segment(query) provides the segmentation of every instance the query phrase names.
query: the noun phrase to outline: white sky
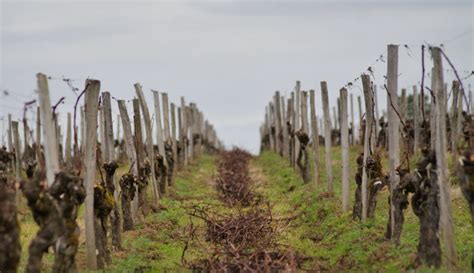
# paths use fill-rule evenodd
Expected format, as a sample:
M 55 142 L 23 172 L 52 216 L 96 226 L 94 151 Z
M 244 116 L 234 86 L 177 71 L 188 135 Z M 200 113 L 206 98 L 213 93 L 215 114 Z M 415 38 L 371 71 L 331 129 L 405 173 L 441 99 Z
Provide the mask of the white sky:
M 36 72 L 42 72 L 57 78 L 65 77 L 77 80 L 73 83 L 82 90 L 84 78 L 91 77 L 102 81 L 102 90 L 108 90 L 116 98 L 131 99 L 135 95 L 133 84 L 138 81 L 142 84 L 152 107 L 152 94 L 147 90 L 154 89 L 169 93 L 171 100 L 179 103 L 180 96 L 197 103 L 227 145 L 239 145 L 256 153 L 259 143 L 258 128 L 263 118 L 264 108 L 276 89 L 289 94 L 297 80 L 302 81 L 302 88 L 320 90 L 319 81 L 328 81 L 331 107 L 335 104 L 339 88 L 358 76 L 383 53 L 389 43 L 408 45 L 410 50 L 400 47 L 399 87 L 410 87 L 421 79 L 420 46 L 424 41 L 434 44 L 444 43 L 446 52 L 462 76 L 474 70 L 474 5 L 472 1 L 354 1 L 103 1 L 98 4 L 91 1 L 0 1 L 1 24 L 0 89 L 10 91 L 10 96 L 0 95 L 0 118 L 11 112 L 15 118 L 20 118 L 23 101 L 35 98 Z M 61 80 L 50 81 L 53 102 L 66 95 L 66 104 L 60 107 L 61 112 L 71 111 L 75 96 Z M 387 64 L 379 62 L 374 65 L 376 83 L 382 84 Z M 379 87 L 380 109 L 386 108 L 386 97 Z M 318 113 L 322 113 L 320 96 L 317 96 Z M 356 97 L 362 93 L 355 87 L 350 90 Z M 452 81 L 452 72 L 446 71 L 446 81 Z M 427 71 L 431 66 L 431 61 L 427 55 Z M 474 84 L 472 76 L 464 85 Z

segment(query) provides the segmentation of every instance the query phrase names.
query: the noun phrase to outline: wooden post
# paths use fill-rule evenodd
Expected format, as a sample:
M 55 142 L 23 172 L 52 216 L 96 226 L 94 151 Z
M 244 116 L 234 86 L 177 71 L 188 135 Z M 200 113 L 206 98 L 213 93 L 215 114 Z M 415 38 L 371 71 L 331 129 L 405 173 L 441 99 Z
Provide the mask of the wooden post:
M 66 164 L 68 167 L 71 166 L 72 162 L 72 136 L 71 117 L 71 113 L 68 112 L 67 115 L 67 127 L 65 149 L 65 158 Z
M 109 164 L 115 160 L 116 160 L 115 153 L 113 126 L 111 106 L 111 97 L 109 92 L 103 92 L 102 95 L 103 110 L 104 124 L 104 144 L 103 142 L 104 149 L 105 163 Z M 115 201 L 115 205 L 111 212 L 110 219 L 111 219 L 112 243 L 115 248 L 120 249 L 122 240 L 121 234 L 122 230 L 121 225 L 121 218 L 118 206 L 119 206 L 119 194 L 120 190 L 114 171 L 113 182 L 115 188 L 113 192 L 114 199 Z M 120 123 L 120 119 L 117 116 L 117 127 Z
M 277 151 L 282 157 L 283 153 L 283 146 L 282 139 L 279 137 L 282 136 L 282 128 L 281 124 L 282 118 L 281 112 L 280 97 L 280 92 L 276 90 L 274 97 L 275 116 L 275 120 L 276 140 L 276 145 Z
M 364 138 L 363 172 L 362 177 L 362 220 L 363 222 L 367 219 L 368 205 L 368 186 L 367 161 L 368 156 L 372 154 L 375 149 L 375 128 L 373 94 L 371 87 L 369 75 L 364 74 L 360 77 L 362 77 L 363 88 L 365 104 L 366 114 L 365 113 L 366 122 Z
M 285 103 L 285 98 L 283 97 L 281 97 L 281 105 L 282 121 L 281 121 L 283 137 L 283 154 L 286 159 L 288 159 L 290 155 L 289 154 L 289 137 L 287 123 L 287 117 Z
M 471 84 L 469 84 L 469 106 L 471 106 L 467 108 L 470 108 L 466 110 L 470 113 L 468 114 L 470 114 L 474 113 L 474 105 L 472 99 L 472 95 Z
M 121 137 L 120 133 L 121 131 L 120 125 L 121 123 L 121 119 L 119 113 L 117 116 L 117 121 L 116 134 L 116 138 L 120 143 Z
M 378 100 L 377 89 L 377 85 L 373 84 L 372 83 L 374 97 L 374 101 L 375 117 L 375 121 L 376 135 L 379 135 L 377 134 L 378 130 L 378 126 L 380 118 L 379 115 Z
M 336 129 L 336 131 L 339 127 L 338 121 L 338 117 L 336 111 L 336 109 L 333 105 L 332 111 L 333 109 L 333 115 L 334 129 Z
M 10 153 L 13 152 L 13 146 L 12 129 L 12 118 L 11 114 L 8 114 L 8 130 L 7 134 L 8 134 L 7 138 L 8 144 L 8 150 Z
M 320 182 L 319 167 L 320 163 L 319 158 L 319 136 L 317 120 L 315 102 L 315 92 L 314 90 L 310 90 L 310 108 L 311 130 L 311 137 L 313 153 L 314 169 L 314 181 L 316 186 L 318 186 Z
M 268 105 L 269 113 L 270 128 L 271 136 L 271 142 L 270 142 L 273 153 L 278 151 L 278 143 L 276 125 L 276 119 L 275 108 L 273 104 L 273 102 L 269 102 L 269 107 Z
M 138 177 L 143 177 L 142 166 L 145 160 L 143 142 L 142 128 L 141 123 L 140 104 L 138 99 L 132 99 L 133 106 L 133 110 L 134 114 L 133 118 L 134 122 L 134 137 L 136 156 L 137 161 L 135 165 L 137 166 L 138 172 Z M 146 187 L 142 189 L 138 185 L 137 190 L 137 194 L 134 196 L 137 200 L 138 209 L 141 210 L 142 216 L 146 215 L 147 210 L 146 191 Z M 132 203 L 132 207 L 135 205 Z
M 148 156 L 148 160 L 150 164 L 151 168 L 151 179 L 154 197 L 155 204 L 158 204 L 159 200 L 159 193 L 158 188 L 159 188 L 158 184 L 156 180 L 154 164 L 155 159 L 153 146 L 152 127 L 151 119 L 149 110 L 142 90 L 142 86 L 137 82 L 134 86 L 143 114 L 143 118 L 145 126 L 146 142 L 146 147 Z
M 421 121 L 420 116 L 420 104 L 416 85 L 414 85 L 413 88 L 413 109 L 414 119 L 413 117 L 414 123 L 414 154 L 418 151 L 420 139 L 420 127 Z
M 20 146 L 19 127 L 19 123 L 16 121 L 12 121 L 12 130 L 14 142 L 15 152 L 15 168 L 16 180 L 19 181 L 21 180 L 21 155 Z
M 131 167 L 133 175 L 138 176 L 137 156 L 134 143 L 134 138 L 132 132 L 130 120 L 124 100 L 119 100 L 117 101 L 122 122 L 122 126 L 124 131 L 124 136 L 127 156 L 129 160 Z M 137 215 L 138 206 L 137 193 L 132 201 L 132 219 L 136 219 Z
M 41 119 L 40 108 L 38 105 L 36 115 L 36 156 L 39 168 L 39 169 L 44 170 L 45 166 L 43 165 L 45 164 L 42 158 L 41 143 Z
M 342 208 L 343 212 L 347 212 L 349 209 L 349 193 L 350 189 L 349 178 L 350 173 L 349 166 L 349 133 L 348 129 L 347 96 L 347 90 L 343 87 L 340 91 L 341 111 L 340 115 L 341 124 L 340 128 L 341 132 L 341 140 L 342 162 Z
M 104 126 L 103 124 L 104 134 L 103 144 L 102 142 L 104 156 L 105 160 L 104 163 L 109 163 L 115 159 L 114 141 L 113 130 L 112 116 L 111 109 L 111 98 L 110 93 L 106 91 L 102 93 L 102 103 L 103 107 L 102 107 Z
M 459 95 L 459 85 L 457 81 L 453 81 L 452 86 L 452 101 L 451 110 L 449 114 L 450 116 L 451 131 L 450 129 L 451 137 L 451 153 L 453 154 L 453 158 L 456 159 L 458 158 L 457 153 L 457 121 L 458 117 L 457 115 L 458 111 L 457 110 Z M 454 160 L 454 164 L 457 165 L 458 160 Z
M 86 127 L 85 122 L 85 116 L 84 107 L 82 106 L 80 106 L 81 127 L 81 136 L 80 147 L 81 153 L 84 157 L 85 141 L 86 135 L 85 131 Z
M 181 103 L 181 117 L 182 121 L 181 134 L 182 136 L 180 140 L 182 141 L 183 156 L 184 166 L 186 168 L 188 164 L 188 160 L 187 153 L 188 149 L 187 138 L 187 132 L 188 128 L 187 121 L 187 113 L 185 101 L 184 97 L 180 97 Z
M 168 97 L 167 93 L 162 93 L 162 102 L 163 110 L 164 134 L 164 138 L 167 143 L 170 139 L 170 132 L 169 113 L 169 108 Z
M 26 116 L 23 119 L 23 132 L 24 150 L 24 155 L 26 155 L 28 150 L 29 150 L 29 145 L 30 141 L 29 140 L 30 136 L 29 133 L 29 129 L 28 122 Z M 29 154 L 28 155 L 29 157 Z
M 451 190 L 451 183 L 449 178 L 449 174 L 447 162 L 447 146 L 446 123 L 446 116 L 447 110 L 445 101 L 447 96 L 443 85 L 444 81 L 443 74 L 443 69 L 441 55 L 441 48 L 435 47 L 431 49 L 434 66 L 433 71 L 436 85 L 433 90 L 436 96 L 436 139 L 436 159 L 438 178 L 438 182 L 440 190 L 440 225 L 444 242 L 444 246 L 447 259 L 447 265 L 449 269 L 453 269 L 455 267 L 457 259 L 456 251 L 454 243 L 454 234 L 450 192 Z
M 296 98 L 295 96 L 295 92 L 291 92 L 291 100 L 290 111 L 288 115 L 291 117 L 292 134 L 291 145 L 291 153 L 290 164 L 295 170 L 296 168 L 295 162 L 296 154 L 295 156 L 296 142 L 294 134 L 296 130 L 296 123 L 295 102 Z
M 326 167 L 327 187 L 327 191 L 331 193 L 333 192 L 333 181 L 332 166 L 331 143 L 331 124 L 329 107 L 327 83 L 323 81 L 319 84 L 321 84 L 322 99 L 323 109 L 324 122 L 325 140 L 325 163 Z
M 287 101 L 286 118 L 286 123 L 287 127 L 286 128 L 288 136 L 288 160 L 290 164 L 290 166 L 292 166 L 294 157 L 293 152 L 294 154 L 293 147 L 293 143 L 294 141 L 292 136 L 290 136 L 291 131 L 290 133 L 289 129 L 292 129 L 293 124 L 293 107 L 294 103 L 293 100 L 294 94 L 292 91 L 291 96 Z
M 295 92 L 295 98 L 294 102 L 295 102 L 293 110 L 294 110 L 294 118 L 295 116 L 294 122 L 295 120 L 293 131 L 294 129 L 294 132 L 298 131 L 300 128 L 300 81 L 296 81 Z M 300 145 L 299 141 L 298 140 L 296 136 L 294 139 L 295 144 L 294 149 L 294 157 L 293 159 L 295 169 L 296 167 L 296 162 Z
M 182 140 L 183 140 L 183 130 L 182 125 L 183 127 L 183 121 L 182 116 L 181 107 L 178 107 L 177 110 L 178 129 L 177 127 L 178 132 L 177 141 L 179 141 L 180 145 L 180 152 L 178 155 L 178 167 L 180 171 L 183 168 L 184 164 L 183 151 L 184 153 L 184 144 Z
M 86 242 L 86 254 L 87 266 L 89 270 L 96 270 L 97 268 L 96 246 L 95 242 L 94 217 L 94 187 L 96 180 L 96 149 L 97 141 L 98 101 L 100 90 L 100 81 L 96 80 L 87 80 L 86 84 L 87 88 L 85 94 L 85 111 L 86 125 L 85 154 L 84 165 L 85 171 L 84 178 L 84 182 L 86 190 L 85 209 L 85 220 Z M 42 120 L 46 121 L 46 118 Z
M 457 117 L 455 129 L 456 131 L 456 144 L 455 149 L 457 155 L 457 147 L 463 132 L 462 133 L 463 127 L 462 129 L 463 123 L 463 119 L 462 115 L 463 111 L 463 97 L 465 96 L 464 91 L 465 90 L 461 89 L 460 88 L 457 102 L 458 102 L 456 109 L 457 113 Z M 457 88 L 459 88 L 459 82 L 455 81 L 458 86 Z M 458 157 L 453 157 L 456 158 Z
M 152 90 L 154 97 L 155 116 L 156 126 L 157 141 L 159 153 L 163 158 L 163 159 L 167 159 L 166 158 L 163 135 L 163 129 L 161 121 L 160 96 L 159 92 L 158 91 L 154 91 Z M 164 166 L 168 167 L 167 161 L 163 160 Z
M 193 105 L 191 102 L 188 108 L 187 106 L 188 112 L 188 119 L 187 117 L 188 122 L 188 126 L 189 130 L 188 131 L 189 147 L 188 152 L 189 160 L 192 161 L 194 157 L 194 141 L 193 137 L 194 133 L 194 126 L 195 118 Z
M 362 109 L 361 97 L 359 96 L 357 97 L 358 101 L 359 119 L 359 123 L 358 127 L 359 131 L 359 143 L 361 143 L 363 142 L 362 135 L 363 137 L 362 130 L 363 130 L 362 125 L 362 118 L 363 114 Z
M 307 103 L 308 99 L 307 98 L 307 92 L 302 90 L 300 99 L 301 101 L 301 128 L 304 133 L 308 136 L 309 136 L 308 114 Z M 304 156 L 304 163 L 301 175 L 302 175 L 304 182 L 309 182 L 310 178 L 309 158 L 308 157 L 309 152 L 306 150 L 303 152 Z M 308 147 L 305 148 L 308 149 Z
M 63 159 L 60 147 L 60 131 L 61 131 L 59 123 L 59 113 L 55 113 L 53 116 L 54 132 L 56 136 L 55 139 L 56 141 L 55 146 L 56 144 L 56 149 L 58 152 L 58 156 L 60 167 L 62 162 L 63 164 Z
M 435 149 L 436 135 L 436 126 L 437 124 L 436 119 L 435 102 L 435 98 L 431 97 L 430 112 L 430 120 L 431 144 L 430 149 L 433 150 Z M 436 80 L 437 80 L 435 76 L 434 68 L 432 69 L 431 78 L 431 90 L 435 90 L 436 86 Z
M 98 115 L 99 113 L 98 120 L 98 128 L 99 132 L 98 137 L 99 135 L 99 140 L 101 151 L 101 158 L 102 162 L 105 162 L 104 143 L 104 127 L 103 129 L 104 123 L 103 107 L 102 102 L 99 106 L 99 108 Z
M 48 85 L 47 76 L 38 72 L 37 77 L 39 103 L 41 114 L 41 119 L 43 123 L 44 154 L 45 158 L 46 173 L 48 182 L 48 186 L 51 186 L 54 181 L 56 173 L 60 171 L 59 165 L 58 150 L 56 138 L 57 136 L 54 129 L 53 118 Z
M 407 93 L 405 88 L 402 88 L 401 91 L 401 101 L 400 114 L 402 118 L 403 121 L 406 122 L 408 118 L 407 113 Z
M 350 97 L 350 102 L 351 120 L 351 126 L 350 126 L 352 133 L 350 137 L 350 141 L 351 145 L 355 146 L 356 127 L 354 121 L 354 108 L 353 95 L 351 92 Z
M 173 176 L 174 178 L 177 171 L 178 159 L 177 149 L 176 130 L 176 108 L 174 103 L 172 103 L 170 104 L 171 116 L 171 137 L 173 154 L 175 165 L 175 166 L 173 169 Z
M 389 165 L 389 180 L 392 197 L 393 191 L 398 184 L 399 180 L 399 176 L 395 173 L 400 161 L 400 150 L 399 127 L 400 121 L 396 112 L 399 111 L 398 102 L 398 45 L 388 45 L 387 49 L 388 53 L 387 64 L 387 84 L 388 94 L 387 99 L 388 121 L 388 131 Z M 390 225 L 391 229 L 391 234 L 393 234 L 395 222 L 394 223 L 395 214 L 394 216 L 395 210 L 394 205 L 391 198 L 390 207 L 391 221 Z

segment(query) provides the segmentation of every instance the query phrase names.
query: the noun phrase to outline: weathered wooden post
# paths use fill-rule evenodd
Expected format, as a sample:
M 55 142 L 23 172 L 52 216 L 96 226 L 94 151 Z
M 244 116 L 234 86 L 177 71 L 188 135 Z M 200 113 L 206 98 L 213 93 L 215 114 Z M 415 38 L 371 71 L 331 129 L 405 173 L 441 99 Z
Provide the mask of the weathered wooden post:
M 23 134 L 24 148 L 24 152 L 23 154 L 27 156 L 31 156 L 31 154 L 29 152 L 30 147 L 29 146 L 30 141 L 29 140 L 30 136 L 29 133 L 29 129 L 28 122 L 26 116 L 23 119 Z
M 288 159 L 290 155 L 289 152 L 289 136 L 288 132 L 286 108 L 285 102 L 285 98 L 283 97 L 281 97 L 281 103 L 282 123 L 283 143 L 283 154 L 286 160 L 287 159 Z
M 12 118 L 11 114 L 8 114 L 8 129 L 7 134 L 8 134 L 7 138 L 8 150 L 11 154 L 13 151 L 13 145 L 12 128 Z
M 307 95 L 307 91 L 302 91 L 300 96 L 301 106 L 301 130 L 304 137 L 300 141 L 300 145 L 301 153 L 304 157 L 304 161 L 301 167 L 301 174 L 305 183 L 310 181 L 310 177 L 309 158 L 309 154 L 307 150 L 307 146 L 309 141 L 309 132 L 308 117 L 307 100 L 308 102 Z
M 277 153 L 278 153 L 278 139 L 276 125 L 277 121 L 276 114 L 275 106 L 273 101 L 272 100 L 269 104 L 270 116 L 269 114 L 270 120 L 271 131 L 272 145 L 272 150 Z
M 317 120 L 315 102 L 315 92 L 314 90 L 310 90 L 310 104 L 311 126 L 311 137 L 313 153 L 314 169 L 314 181 L 316 185 L 319 185 L 320 181 L 319 168 L 320 163 L 319 160 L 319 136 Z
M 351 120 L 351 125 L 350 127 L 351 129 L 350 144 L 354 146 L 355 145 L 356 127 L 354 121 L 354 108 L 353 95 L 351 92 L 350 97 L 350 102 Z
M 99 141 L 98 142 L 100 143 L 100 147 L 101 155 L 100 153 L 102 163 L 105 162 L 104 143 L 104 127 L 103 129 L 104 123 L 103 106 L 102 102 L 100 102 L 98 112 L 98 132 L 99 130 L 98 137 Z
M 398 166 L 400 161 L 400 150 L 399 127 L 400 121 L 396 111 L 399 111 L 398 102 L 398 45 L 388 45 L 387 50 L 388 54 L 387 59 L 387 93 L 388 129 L 389 167 L 389 180 L 391 193 L 389 194 L 393 197 L 393 191 L 398 184 L 399 178 L 395 171 Z M 395 210 L 392 198 L 390 204 L 391 223 L 390 224 L 392 235 L 395 227 Z
M 295 101 L 294 99 L 295 104 L 293 109 L 295 118 L 294 129 L 293 127 L 294 132 L 298 131 L 300 128 L 300 91 L 300 81 L 296 81 L 295 92 Z M 299 148 L 300 150 L 300 144 L 297 138 L 298 137 L 294 137 L 295 146 L 294 147 L 294 160 L 293 158 L 295 168 L 296 168 L 296 164 Z
M 103 108 L 104 120 L 104 142 L 103 144 L 104 148 L 105 164 L 113 164 L 116 158 L 115 155 L 113 128 L 112 114 L 111 107 L 111 97 L 109 92 L 103 92 L 102 95 Z M 121 218 L 119 210 L 119 194 L 120 190 L 115 176 L 115 169 L 112 176 L 113 187 L 114 189 L 112 193 L 115 201 L 115 205 L 110 215 L 111 221 L 112 244 L 115 249 L 121 249 L 122 240 L 121 237 Z M 111 187 L 108 186 L 109 192 Z
M 337 109 L 333 106 L 332 108 L 333 112 L 333 116 L 334 128 L 331 128 L 337 130 L 339 129 L 339 127 L 338 116 L 336 110 Z
M 430 149 L 433 150 L 435 149 L 436 135 L 436 127 L 437 123 L 436 120 L 435 101 L 435 97 L 431 96 L 430 113 L 430 134 L 431 132 L 430 140 L 431 138 L 430 145 Z M 434 68 L 432 68 L 431 79 L 431 91 L 432 89 L 434 93 L 435 92 L 436 84 L 437 84 L 435 75 L 434 70 Z
M 367 219 L 368 207 L 368 184 L 367 161 L 368 157 L 375 151 L 375 129 L 374 110 L 374 106 L 373 93 L 371 87 L 370 76 L 365 74 L 361 76 L 362 80 L 366 113 L 365 114 L 366 122 L 364 138 L 363 172 L 362 175 L 362 221 L 365 221 Z
M 343 212 L 347 212 L 349 209 L 349 179 L 350 173 L 349 166 L 349 134 L 348 129 L 347 96 L 347 90 L 343 87 L 340 91 L 340 96 L 341 108 L 340 117 L 341 123 L 340 127 L 341 133 L 341 140 L 342 162 L 342 208 Z
M 276 90 L 274 97 L 275 117 L 275 123 L 276 139 L 276 143 L 277 153 L 281 156 L 283 156 L 283 152 L 282 133 L 281 128 L 282 128 L 281 124 L 282 118 L 281 112 L 280 97 L 280 92 Z
M 177 139 L 178 143 L 180 143 L 179 147 L 180 151 L 178 155 L 178 168 L 181 170 L 183 168 L 184 164 L 183 151 L 184 153 L 184 143 L 182 142 L 183 138 L 183 119 L 181 107 L 178 106 L 177 109 L 177 119 L 178 123 L 177 132 L 178 134 Z
M 446 116 L 447 110 L 445 101 L 447 96 L 443 85 L 444 81 L 443 74 L 443 69 L 441 55 L 441 49 L 437 47 L 431 48 L 431 49 L 434 66 L 433 71 L 436 84 L 433 90 L 436 96 L 436 140 L 435 145 L 436 149 L 436 159 L 438 178 L 438 182 L 440 190 L 439 207 L 440 205 L 440 225 L 442 232 L 447 259 L 447 263 L 448 268 L 453 269 L 456 264 L 457 258 L 454 242 L 454 236 L 453 221 L 451 205 L 451 197 L 450 193 L 451 187 L 447 162 L 447 146 L 446 123 Z
M 290 161 L 289 159 L 290 164 L 294 169 L 295 167 L 295 157 L 296 159 L 295 152 L 295 147 L 296 147 L 294 134 L 295 130 L 296 117 L 294 109 L 295 103 L 295 92 L 291 92 L 291 95 L 290 100 L 288 104 L 288 114 L 287 112 L 288 120 L 291 124 L 290 147 Z
M 80 149 L 82 157 L 84 157 L 85 141 L 86 136 L 85 129 L 86 128 L 85 121 L 85 117 L 84 106 L 80 106 L 80 110 L 81 124 L 80 122 L 81 128 L 81 134 Z
M 332 166 L 331 143 L 331 124 L 329 108 L 328 95 L 327 82 L 323 81 L 319 84 L 321 84 L 322 99 L 323 109 L 324 122 L 325 140 L 325 163 L 326 167 L 327 187 L 327 191 L 331 193 L 333 192 L 333 181 Z
M 137 177 L 138 175 L 137 157 L 134 142 L 134 138 L 132 132 L 130 120 L 124 100 L 119 100 L 117 101 L 123 128 L 124 132 L 124 137 L 126 149 L 127 156 L 129 160 L 131 166 L 132 174 Z M 136 192 L 134 199 L 132 201 L 132 209 L 131 211 L 132 217 L 133 218 L 129 219 L 125 216 L 127 215 L 123 215 L 124 227 L 124 230 L 133 229 L 133 219 L 136 219 L 138 207 L 137 194 Z M 125 228 L 126 224 L 128 228 Z
M 8 128 L 7 132 L 8 136 L 7 138 L 8 144 L 8 152 L 13 153 L 14 151 L 13 144 L 12 127 L 12 115 L 10 114 L 8 114 Z M 13 170 L 15 170 L 14 161 L 11 166 Z
M 155 204 L 158 204 L 159 200 L 159 196 L 158 185 L 156 180 L 154 164 L 155 159 L 153 146 L 152 127 L 150 113 L 143 92 L 142 87 L 138 82 L 134 86 L 142 110 L 145 127 L 146 139 L 146 147 L 148 156 L 148 160 L 150 164 L 151 168 L 151 179 L 154 197 Z
M 378 134 L 378 127 L 380 118 L 379 116 L 378 99 L 378 92 L 377 85 L 373 84 L 372 83 L 374 98 L 374 103 L 375 115 L 375 119 L 376 137 Z
M 359 131 L 359 144 L 363 143 L 363 135 L 362 130 L 364 130 L 363 126 L 362 128 L 363 115 L 362 108 L 361 97 L 359 96 L 357 97 L 358 101 L 359 119 L 358 127 Z
M 134 137 L 136 156 L 137 160 L 135 165 L 137 166 L 138 172 L 138 179 L 142 179 L 144 177 L 143 168 L 145 160 L 143 143 L 142 126 L 141 121 L 140 106 L 138 98 L 132 100 L 133 105 L 133 109 L 134 115 L 133 114 L 134 126 Z M 140 180 L 138 187 L 137 185 L 138 193 L 137 191 L 138 197 L 138 208 L 140 211 L 142 216 L 146 215 L 148 211 L 148 206 L 146 196 L 146 187 Z
M 177 143 L 176 136 L 176 107 L 174 103 L 171 103 L 170 106 L 171 114 L 170 112 L 171 122 L 171 141 L 175 166 L 173 169 L 173 177 L 175 177 L 177 170 L 176 166 L 178 163 Z
M 451 151 L 454 159 L 458 158 L 458 144 L 462 129 L 462 107 L 463 91 L 460 87 L 459 81 L 453 81 L 452 85 L 453 97 L 451 112 Z M 458 162 L 457 160 L 454 160 L 455 166 L 457 166 Z
M 420 102 L 418 96 L 417 88 L 415 84 L 413 87 L 413 109 L 414 119 L 413 117 L 414 123 L 414 154 L 418 151 L 420 139 L 420 127 L 421 123 L 420 114 Z
M 95 241 L 94 218 L 94 187 L 96 179 L 96 149 L 97 141 L 98 101 L 100 90 L 100 81 L 96 80 L 87 80 L 86 84 L 87 88 L 85 94 L 85 107 L 86 129 L 84 169 L 84 182 L 86 190 L 85 211 L 86 246 L 86 254 L 87 266 L 89 270 L 97 270 L 96 244 Z M 46 118 L 42 120 L 46 121 Z
M 160 95 L 158 91 L 154 91 L 152 90 L 154 98 L 155 115 L 156 127 L 157 141 L 159 153 L 163 158 L 163 162 L 166 167 L 168 167 L 167 161 L 165 160 L 166 158 L 164 143 L 163 126 L 162 128 L 161 117 L 161 116 Z
M 15 179 L 20 182 L 21 176 L 21 155 L 20 146 L 19 127 L 19 123 L 16 121 L 12 121 L 12 126 L 15 151 L 15 159 L 16 157 L 15 164 L 15 175 L 16 175 Z
M 170 132 L 169 111 L 168 94 L 166 93 L 162 93 L 162 102 L 163 110 L 164 134 L 165 140 L 166 142 L 170 141 Z
M 48 182 L 48 186 L 51 186 L 54 181 L 55 175 L 60 169 L 59 165 L 58 148 L 56 138 L 57 136 L 54 128 L 52 111 L 48 85 L 47 76 L 38 72 L 37 77 L 38 91 L 40 112 L 43 123 L 44 154 L 45 158 L 46 173 Z
M 38 105 L 36 115 L 36 152 L 36 156 L 39 168 L 40 169 L 44 170 L 45 164 L 42 157 L 41 144 L 41 119 L 40 108 Z
M 56 136 L 55 140 L 56 140 L 55 146 L 56 144 L 56 149 L 58 152 L 58 156 L 60 167 L 63 162 L 63 158 L 60 145 L 60 137 L 61 131 L 59 123 L 59 113 L 55 112 L 57 113 L 53 113 L 53 117 L 54 131 Z
M 185 101 L 184 97 L 180 97 L 181 103 L 181 112 L 182 126 L 180 130 L 181 130 L 181 139 L 183 152 L 183 157 L 184 167 L 186 168 L 188 164 L 188 159 L 187 155 L 188 147 L 187 140 L 188 142 L 187 135 L 188 126 L 187 123 L 187 114 Z
M 401 101 L 400 114 L 402 118 L 403 122 L 405 122 L 408 120 L 407 111 L 407 93 L 405 88 L 402 88 L 401 91 Z
M 68 167 L 71 166 L 72 162 L 72 139 L 71 114 L 69 111 L 67 114 L 67 127 L 65 149 L 65 158 L 66 164 Z
M 193 103 L 190 103 L 189 107 L 187 107 L 188 111 L 188 116 L 187 120 L 189 121 L 188 124 L 188 129 L 189 148 L 188 152 L 189 160 L 192 161 L 194 157 L 194 123 L 196 120 L 195 114 L 194 112 Z

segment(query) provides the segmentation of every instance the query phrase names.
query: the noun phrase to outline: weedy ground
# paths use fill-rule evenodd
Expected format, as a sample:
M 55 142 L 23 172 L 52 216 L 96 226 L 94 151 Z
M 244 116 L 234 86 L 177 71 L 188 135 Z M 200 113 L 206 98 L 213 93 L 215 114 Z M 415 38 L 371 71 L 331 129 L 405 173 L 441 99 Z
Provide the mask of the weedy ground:
M 352 220 L 351 212 L 342 213 L 340 197 L 342 169 L 340 147 L 333 148 L 334 196 L 326 193 L 325 164 L 320 167 L 322 184 L 317 185 L 313 182 L 305 184 L 284 159 L 272 152 L 265 152 L 261 155 L 252 159 L 250 169 L 256 192 L 260 193 L 269 201 L 280 230 L 278 237 L 279 243 L 289 249 L 294 250 L 303 261 L 302 270 L 308 269 L 335 272 L 347 271 L 364 272 L 399 272 L 408 271 L 414 262 L 419 233 L 418 219 L 409 207 L 405 212 L 406 217 L 400 246 L 395 246 L 383 239 L 388 218 L 388 190 L 382 191 L 379 196 L 375 218 L 363 223 Z M 192 219 L 187 212 L 194 206 L 203 206 L 210 207 L 217 212 L 229 211 L 219 199 L 214 187 L 214 177 L 216 170 L 216 156 L 203 155 L 186 170 L 178 173 L 174 186 L 165 197 L 160 200 L 163 208 L 159 213 L 151 213 L 132 231 L 124 233 L 123 238 L 124 251 L 114 251 L 112 265 L 107 268 L 106 272 L 133 272 L 138 269 L 142 272 L 190 272 L 189 266 L 195 261 L 206 258 L 212 251 L 204 239 L 205 224 L 200 219 Z M 474 234 L 467 206 L 457 186 L 453 186 L 452 195 L 456 243 L 459 259 L 458 269 L 469 272 L 471 256 L 474 252 Z M 22 235 L 22 267 L 26 262 L 28 245 L 37 229 L 27 209 L 22 209 L 21 221 Z M 84 243 L 82 235 L 81 247 L 77 257 L 78 264 L 81 269 L 85 269 Z M 355 160 L 351 160 L 351 204 L 353 204 L 355 184 L 353 180 L 356 170 Z M 44 261 L 44 268 L 50 268 L 53 258 L 49 253 Z M 350 152 L 350 158 L 355 159 L 361 148 L 353 147 Z M 434 272 L 430 268 L 419 267 L 416 272 Z M 81 213 L 79 226 L 84 227 Z M 125 167 L 119 170 L 119 174 L 126 171 Z M 452 183 L 457 183 L 454 173 Z M 319 160 L 323 162 L 323 150 Z M 190 240 L 191 234 L 196 240 Z

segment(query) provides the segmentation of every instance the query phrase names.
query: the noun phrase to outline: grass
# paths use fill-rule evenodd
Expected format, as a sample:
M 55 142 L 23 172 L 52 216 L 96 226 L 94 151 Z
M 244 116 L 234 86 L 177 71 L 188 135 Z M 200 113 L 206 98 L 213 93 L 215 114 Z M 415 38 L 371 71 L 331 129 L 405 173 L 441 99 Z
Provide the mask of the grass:
M 341 155 L 339 146 L 332 149 L 335 198 L 324 193 L 326 188 L 324 184 L 316 186 L 313 182 L 305 184 L 284 159 L 272 152 L 265 152 L 252 163 L 261 169 L 266 180 L 259 189 L 274 206 L 274 213 L 280 217 L 298 216 L 295 220 L 289 223 L 284 229 L 280 237 L 281 243 L 289 246 L 302 256 L 307 258 L 304 267 L 309 268 L 317 268 L 338 271 L 350 270 L 365 272 L 398 272 L 410 269 L 415 257 L 419 234 L 418 218 L 414 215 L 410 206 L 405 212 L 405 223 L 401 239 L 401 243 L 398 247 L 384 240 L 384 235 L 388 218 L 388 190 L 379 193 L 376 216 L 365 223 L 361 223 L 352 220 L 351 212 L 345 213 L 341 212 L 340 192 L 341 188 Z M 456 245 L 459 258 L 458 268 L 462 271 L 469 271 L 472 253 L 474 253 L 474 236 L 467 204 L 456 187 L 453 187 L 453 209 L 455 225 Z M 360 148 L 351 148 L 350 155 L 351 178 L 357 170 L 355 160 Z M 353 204 L 355 183 L 351 181 L 351 204 Z M 325 181 L 325 169 L 324 164 L 321 168 L 321 181 Z M 417 272 L 433 272 L 430 268 L 418 268 Z M 320 158 L 323 163 L 323 155 L 321 150 Z
M 217 196 L 212 186 L 212 178 L 215 171 L 214 156 L 204 155 L 186 171 L 180 172 L 176 178 L 173 188 L 169 188 L 169 192 L 160 202 L 166 209 L 158 213 L 150 213 L 143 222 L 136 226 L 135 230 L 124 233 L 123 252 L 114 253 L 112 264 L 106 271 L 111 272 L 132 272 L 137 269 L 143 269 L 147 272 L 180 272 L 187 271 L 181 260 L 184 248 L 189 236 L 188 227 L 191 222 L 186 210 L 193 205 L 209 204 L 219 206 Z M 190 245 L 185 257 L 187 261 L 203 258 L 207 255 L 194 245 Z M 193 219 L 193 224 L 202 226 L 203 222 Z

